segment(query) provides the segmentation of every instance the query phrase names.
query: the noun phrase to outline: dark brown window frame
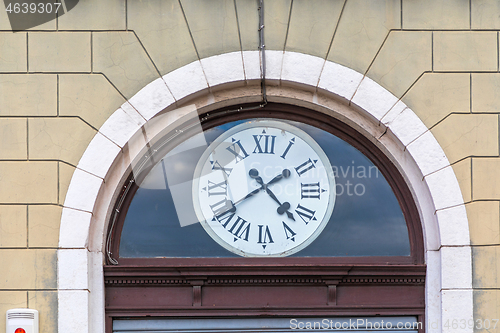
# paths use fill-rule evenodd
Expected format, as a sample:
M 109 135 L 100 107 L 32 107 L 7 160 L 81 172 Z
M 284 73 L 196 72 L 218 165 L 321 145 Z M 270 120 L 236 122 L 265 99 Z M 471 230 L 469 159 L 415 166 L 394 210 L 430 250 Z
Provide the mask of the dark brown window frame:
M 397 168 L 381 150 L 365 136 L 339 120 L 319 112 L 296 106 L 271 103 L 262 108 L 254 105 L 234 106 L 200 115 L 203 130 L 229 122 L 249 118 L 269 118 L 286 119 L 306 123 L 332 133 L 358 149 L 376 165 L 389 183 L 399 202 L 407 223 L 411 252 L 411 256 L 365 257 L 221 258 L 119 258 L 119 241 L 126 211 L 138 187 L 134 184 L 128 189 L 115 225 L 110 231 L 111 251 L 119 264 L 114 266 L 108 261 L 104 268 L 106 291 L 106 332 L 111 332 L 112 318 L 134 317 L 139 318 L 153 316 L 163 317 L 246 316 L 282 316 L 409 315 L 416 315 L 423 323 L 425 311 L 425 271 L 423 238 L 419 214 L 412 195 L 404 179 Z M 280 303 L 279 298 L 287 298 L 287 303 Z

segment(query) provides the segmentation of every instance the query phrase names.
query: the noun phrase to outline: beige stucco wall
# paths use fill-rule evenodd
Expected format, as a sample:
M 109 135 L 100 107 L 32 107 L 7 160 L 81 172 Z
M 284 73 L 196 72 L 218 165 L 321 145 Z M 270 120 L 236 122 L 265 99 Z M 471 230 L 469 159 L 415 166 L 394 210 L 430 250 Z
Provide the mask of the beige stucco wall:
M 258 50 L 258 21 L 257 0 L 158 0 L 144 1 L 106 0 L 82 0 L 73 10 L 60 18 L 25 32 L 12 33 L 5 12 L 0 11 L 0 277 L 0 327 L 4 326 L 5 310 L 16 307 L 30 307 L 40 310 L 41 333 L 57 332 L 56 253 L 62 204 L 75 166 L 98 129 L 121 104 L 150 82 L 197 59 L 240 50 Z M 267 0 L 265 8 L 265 37 L 267 49 L 291 51 L 314 55 L 349 67 L 373 79 L 407 104 L 429 128 L 443 148 L 459 180 L 469 219 L 473 260 L 474 315 L 476 319 L 497 319 L 500 312 L 500 193 L 499 123 L 500 99 L 499 46 L 500 5 L 497 0 Z

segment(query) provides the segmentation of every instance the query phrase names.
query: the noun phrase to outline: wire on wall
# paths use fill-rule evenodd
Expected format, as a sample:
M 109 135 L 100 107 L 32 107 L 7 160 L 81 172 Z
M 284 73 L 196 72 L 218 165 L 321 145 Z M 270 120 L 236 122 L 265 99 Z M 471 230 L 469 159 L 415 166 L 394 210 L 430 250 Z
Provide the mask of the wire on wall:
M 264 0 L 259 0 L 259 5 L 258 9 L 259 13 L 259 52 L 260 60 L 261 80 L 262 102 L 265 106 L 267 104 L 266 81 L 266 60 L 265 53 L 264 30 L 265 27 L 264 22 Z

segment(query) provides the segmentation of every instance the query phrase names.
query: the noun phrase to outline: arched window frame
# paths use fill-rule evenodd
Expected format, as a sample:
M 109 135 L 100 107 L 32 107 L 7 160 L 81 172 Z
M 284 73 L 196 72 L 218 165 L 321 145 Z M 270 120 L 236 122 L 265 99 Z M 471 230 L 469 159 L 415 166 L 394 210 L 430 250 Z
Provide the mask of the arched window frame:
M 277 265 L 307 263 L 315 262 L 320 264 L 424 264 L 424 249 L 420 218 L 411 193 L 405 181 L 393 163 L 371 141 L 349 126 L 336 119 L 315 111 L 292 105 L 271 103 L 261 107 L 257 104 L 231 106 L 199 115 L 204 130 L 233 121 L 254 118 L 269 118 L 291 120 L 312 125 L 331 133 L 347 142 L 356 148 L 374 163 L 389 183 L 399 203 L 407 224 L 411 252 L 409 257 L 383 256 L 312 258 L 253 258 L 250 263 L 249 258 L 202 258 L 119 258 L 119 248 L 121 232 L 129 206 L 138 188 L 134 180 L 133 171 L 127 178 L 115 205 L 109 226 L 107 241 L 107 247 L 110 253 L 107 263 L 111 265 L 116 263 L 132 265 L 156 264 L 175 265 L 197 265 L 201 262 L 222 266 L 227 265 L 231 266 L 240 263 L 246 265 L 264 263 L 268 264 L 273 263 Z M 182 138 L 164 144 L 163 152 L 172 149 Z M 147 154 L 151 154 L 155 147 L 148 147 Z M 165 137 L 171 137 L 173 133 L 165 133 Z M 153 165 L 149 169 L 140 171 L 145 175 Z M 161 156 L 151 158 L 159 160 Z
M 277 101 L 285 100 L 333 115 L 357 126 L 393 157 L 410 185 L 422 219 L 428 278 L 426 284 L 426 326 L 437 332 L 445 331 L 438 323 L 454 318 L 453 314 L 460 313 L 463 318 L 472 318 L 473 311 L 470 243 L 467 218 L 460 189 L 452 169 L 438 142 L 411 109 L 374 81 L 348 68 L 313 56 L 291 52 L 267 51 L 269 61 L 267 78 L 279 86 L 267 95 Z M 104 332 L 103 243 L 110 208 L 115 199 L 113 195 L 121 179 L 128 156 L 134 155 L 134 148 L 127 144 L 134 134 L 143 130 L 143 125 L 166 107 L 176 117 L 175 107 L 197 96 L 210 96 L 199 104 L 212 109 L 225 104 L 224 100 L 239 100 L 250 101 L 259 99 L 256 92 L 238 91 L 238 87 L 259 80 L 259 59 L 257 51 L 245 51 L 219 55 L 190 63 L 150 83 L 130 99 L 107 120 L 90 144 L 77 166 L 68 189 L 61 219 L 58 255 L 58 325 L 60 330 L 99 333 Z M 230 88 L 227 94 L 217 92 L 217 99 L 206 90 Z M 326 97 L 318 98 L 312 91 L 324 93 Z M 352 111 L 339 104 L 352 104 Z
M 314 315 L 351 315 L 356 316 L 393 315 L 416 315 L 423 323 L 425 312 L 425 276 L 424 249 L 420 218 L 409 189 L 396 167 L 370 140 L 340 121 L 323 114 L 297 106 L 271 103 L 255 111 L 254 105 L 235 105 L 200 115 L 200 119 L 206 119 L 201 126 L 206 129 L 232 121 L 251 118 L 274 118 L 304 122 L 330 132 L 357 148 L 377 166 L 392 188 L 399 202 L 407 223 L 411 254 L 407 257 L 392 256 L 374 257 L 316 257 L 248 258 L 111 258 L 119 264 L 108 263 L 104 268 L 106 292 L 107 326 L 110 331 L 112 319 L 127 317 L 143 318 L 148 316 L 169 317 L 202 317 L 253 316 L 270 302 L 269 296 L 275 300 L 284 297 L 283 292 L 300 294 L 300 298 L 288 297 L 287 305 L 276 302 L 266 312 L 274 316 L 304 317 L 311 314 L 311 309 L 315 310 Z M 131 185 L 122 189 L 123 199 L 119 196 L 114 211 L 119 212 L 116 225 L 110 224 L 112 252 L 118 253 L 120 234 L 129 205 L 137 188 L 131 174 L 125 183 Z M 247 302 L 244 296 L 252 289 L 253 300 Z M 210 311 L 207 315 L 207 304 L 211 304 Z M 259 297 L 267 301 L 259 303 Z

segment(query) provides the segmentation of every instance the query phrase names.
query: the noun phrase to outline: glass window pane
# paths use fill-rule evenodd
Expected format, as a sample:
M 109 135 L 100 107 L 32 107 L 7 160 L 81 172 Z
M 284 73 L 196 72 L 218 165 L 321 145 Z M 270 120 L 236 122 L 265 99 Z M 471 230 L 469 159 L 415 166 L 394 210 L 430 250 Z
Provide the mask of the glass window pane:
M 335 135 L 310 125 L 289 121 L 284 121 L 304 131 L 315 140 L 326 154 L 331 165 L 335 179 L 336 199 L 332 215 L 321 234 L 308 246 L 292 255 L 296 257 L 357 256 L 410 256 L 410 246 L 406 222 L 398 201 L 389 184 L 377 167 L 360 151 Z M 239 256 L 218 245 L 197 221 L 192 201 L 191 182 L 198 161 L 204 152 L 204 148 L 182 149 L 189 146 L 195 138 L 191 138 L 182 143 L 163 158 L 151 171 L 135 194 L 129 207 L 124 223 L 120 241 L 119 257 L 234 257 Z M 228 123 L 208 130 L 203 133 L 208 145 L 226 131 L 249 120 Z M 172 192 L 182 193 L 183 199 L 174 203 Z M 165 169 L 170 175 L 166 181 Z
M 396 332 L 417 333 L 419 328 L 423 328 L 423 323 L 419 322 L 415 316 L 371 317 L 363 317 L 298 318 L 226 318 L 218 319 L 214 318 L 164 319 L 157 318 L 147 319 L 121 319 L 113 321 L 113 333 L 135 332 L 152 333 L 170 333 L 174 332 L 193 333 L 226 333 L 245 332 L 249 333 L 266 332 L 270 333 L 285 332 L 303 332 L 307 333 L 322 332 L 355 332 L 360 333 L 379 332 L 383 333 Z

